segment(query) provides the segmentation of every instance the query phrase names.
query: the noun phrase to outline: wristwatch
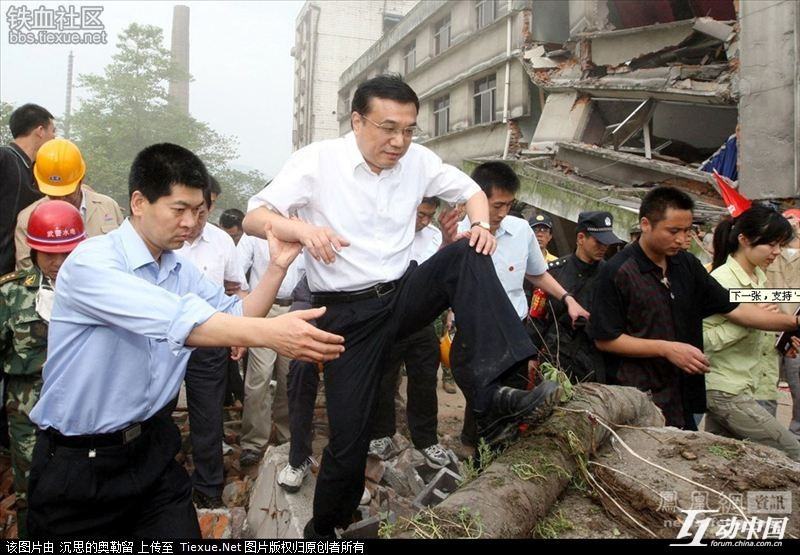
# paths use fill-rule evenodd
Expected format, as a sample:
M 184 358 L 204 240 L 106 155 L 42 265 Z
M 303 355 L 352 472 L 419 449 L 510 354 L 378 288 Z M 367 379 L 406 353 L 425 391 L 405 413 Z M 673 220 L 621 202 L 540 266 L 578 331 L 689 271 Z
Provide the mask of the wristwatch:
M 490 231 L 490 227 L 489 223 L 477 221 L 478 222 L 473 222 L 470 227 L 471 228 L 478 226 L 488 231 Z

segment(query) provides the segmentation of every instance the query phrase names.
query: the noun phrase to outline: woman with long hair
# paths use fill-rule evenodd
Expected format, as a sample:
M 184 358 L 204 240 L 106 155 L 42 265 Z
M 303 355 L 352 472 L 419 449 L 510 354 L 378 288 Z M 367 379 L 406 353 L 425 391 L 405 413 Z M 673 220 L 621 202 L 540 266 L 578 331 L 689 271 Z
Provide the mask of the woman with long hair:
M 781 450 L 795 460 L 800 460 L 800 441 L 756 400 L 757 391 L 765 386 L 764 367 L 778 366 L 778 353 L 773 347 L 765 349 L 765 342 L 774 343 L 774 334 L 740 326 L 731 322 L 724 315 L 714 315 L 704 320 L 704 350 L 710 362 L 710 371 L 706 376 L 707 413 L 705 431 L 736 438 L 752 440 Z M 764 270 L 781 252 L 781 247 L 792 239 L 792 228 L 788 221 L 776 211 L 766 206 L 754 205 L 737 217 L 724 220 L 717 225 L 714 237 L 714 255 L 712 275 L 725 288 L 758 289 L 765 287 L 766 277 Z M 777 311 L 777 305 L 764 303 L 764 310 Z

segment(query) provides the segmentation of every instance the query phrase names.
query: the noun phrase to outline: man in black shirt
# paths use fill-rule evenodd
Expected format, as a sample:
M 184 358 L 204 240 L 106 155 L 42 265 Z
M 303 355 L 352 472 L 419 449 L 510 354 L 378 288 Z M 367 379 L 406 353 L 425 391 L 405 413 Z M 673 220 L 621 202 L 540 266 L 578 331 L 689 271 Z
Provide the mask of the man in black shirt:
M 602 266 L 609 246 L 624 242 L 613 233 L 613 217 L 609 212 L 593 211 L 579 213 L 577 225 L 576 249 L 574 253 L 550 262 L 548 270 L 565 289 L 585 308 L 592 314 L 594 286 L 598 271 Z M 551 297 L 549 301 L 552 308 L 545 311 L 545 315 L 548 319 L 544 326 L 545 358 L 555 362 L 567 373 L 573 382 L 591 381 L 606 383 L 604 354 L 599 352 L 585 330 L 585 319 L 574 327 L 563 303 Z
M 705 412 L 705 375 L 709 370 L 709 362 L 703 353 L 702 320 L 713 314 L 725 314 L 730 321 L 743 326 L 772 331 L 793 330 L 800 327 L 797 317 L 779 313 L 771 313 L 754 305 L 730 303 L 728 291 L 709 275 L 697 258 L 683 250 L 682 246 L 692 228 L 693 201 L 684 193 L 672 187 L 658 187 L 651 190 L 642 201 L 639 214 L 642 234 L 639 240 L 618 253 L 601 268 L 597 280 L 589 332 L 600 350 L 613 354 L 617 383 L 651 392 L 654 401 L 664 413 L 667 425 L 687 429 L 697 429 L 691 414 Z
M 55 137 L 54 117 L 49 111 L 35 104 L 26 104 L 16 109 L 10 116 L 9 125 L 13 140 L 8 146 L 0 146 L 0 205 L 3 209 L 0 213 L 0 277 L 15 270 L 14 239 L 14 230 L 19 212 L 43 196 L 34 181 L 32 166 L 39 148 L 46 142 Z

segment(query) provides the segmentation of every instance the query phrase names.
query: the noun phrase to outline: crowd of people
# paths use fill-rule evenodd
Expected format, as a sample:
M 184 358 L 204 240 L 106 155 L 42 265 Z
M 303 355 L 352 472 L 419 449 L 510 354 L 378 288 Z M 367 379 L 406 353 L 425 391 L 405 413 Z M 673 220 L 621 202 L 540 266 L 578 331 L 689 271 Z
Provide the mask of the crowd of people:
M 223 407 L 234 398 L 243 402 L 240 466 L 258 465 L 269 443 L 290 443 L 290 458 L 276 480 L 289 494 L 299 491 L 314 462 L 311 446 L 315 400 L 323 381 L 330 437 L 321 459 L 306 538 L 330 538 L 349 525 L 358 506 L 371 500 L 363 478 L 369 455 L 386 460 L 397 454 L 394 400 L 404 366 L 407 383 L 407 414 L 411 443 L 432 469 L 456 462 L 437 436 L 439 371 L 447 392 L 460 388 L 466 398 L 462 442 L 499 447 L 548 417 L 562 395 L 559 383 L 541 378 L 537 368 L 545 360 L 562 369 L 574 383 L 589 381 L 635 387 L 650 393 L 670 426 L 709 432 L 764 443 L 800 461 L 800 386 L 797 336 L 783 353 L 775 349 L 776 332 L 798 332 L 797 305 L 732 303 L 729 288 L 800 288 L 800 210 L 754 204 L 715 226 L 710 268 L 687 250 L 695 231 L 692 199 L 677 188 L 653 185 L 641 201 L 636 236 L 627 244 L 615 234 L 611 212 L 582 211 L 577 218 L 574 252 L 558 257 L 549 251 L 555 221 L 541 210 L 523 217 L 516 199 L 521 183 L 511 166 L 501 161 L 483 162 L 467 175 L 415 141 L 419 99 L 401 78 L 385 74 L 361 83 L 352 99 L 351 132 L 340 138 L 313 143 L 293 153 L 275 178 L 249 201 L 246 211 L 224 210 L 216 226 L 208 221 L 223 190 L 196 155 L 177 144 L 153 144 L 132 157 L 126 219 L 119 205 L 84 182 L 92 167 L 73 142 L 57 137 L 53 116 L 43 107 L 26 103 L 10 115 L 11 145 L 0 147 L 0 276 L 0 335 L 5 407 L 21 537 L 88 536 L 199 537 L 196 509 L 223 506 Z M 175 459 L 181 439 L 170 417 L 185 386 L 194 468 L 191 478 Z M 779 375 L 789 383 L 794 405 L 789 428 L 776 419 Z

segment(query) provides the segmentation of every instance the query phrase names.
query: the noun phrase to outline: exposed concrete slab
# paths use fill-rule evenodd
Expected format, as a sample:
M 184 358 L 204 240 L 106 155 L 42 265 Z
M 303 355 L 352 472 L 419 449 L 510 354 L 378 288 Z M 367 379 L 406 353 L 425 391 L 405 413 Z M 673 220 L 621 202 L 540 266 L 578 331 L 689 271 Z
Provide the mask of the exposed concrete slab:
M 277 485 L 277 474 L 288 463 L 289 443 L 280 446 L 268 448 L 260 465 L 257 479 L 251 493 L 250 505 L 247 515 L 248 528 L 255 538 L 272 538 L 293 539 L 302 538 L 303 528 L 312 515 L 315 474 L 311 474 L 305 479 L 298 493 L 290 494 Z
M 664 48 L 677 45 L 689 37 L 694 31 L 694 20 L 683 21 L 601 33 L 595 33 L 585 36 L 591 42 L 591 61 L 598 66 L 617 66 L 642 55 L 658 51 Z
M 578 100 L 578 95 L 574 92 L 568 93 L 558 93 L 548 96 L 543 112 L 531 142 L 556 141 L 569 141 L 577 139 L 582 135 L 583 130 L 587 124 L 590 111 L 590 106 L 588 102 Z

